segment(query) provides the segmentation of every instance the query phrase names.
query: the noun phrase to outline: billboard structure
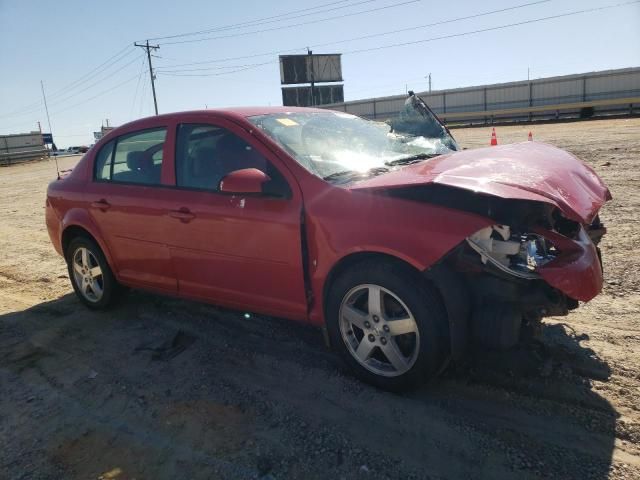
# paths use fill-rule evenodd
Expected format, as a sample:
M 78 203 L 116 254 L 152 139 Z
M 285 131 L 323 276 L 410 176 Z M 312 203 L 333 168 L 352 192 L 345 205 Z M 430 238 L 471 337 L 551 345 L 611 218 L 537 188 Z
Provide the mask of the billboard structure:
M 311 90 L 311 86 L 293 87 L 282 87 L 283 106 L 300 106 L 304 107 L 316 105 L 324 105 L 344 102 L 344 98 L 343 85 L 323 85 L 321 86 L 314 86 L 314 92 L 315 98 L 312 100 Z
M 315 85 L 319 82 L 323 83 L 342 82 L 341 54 L 325 54 L 313 55 L 310 50 L 307 55 L 283 55 L 279 57 L 280 65 L 281 85 L 299 85 L 294 87 L 282 87 L 283 106 L 314 106 L 344 101 L 343 85 Z M 299 84 L 309 84 L 303 86 Z
M 98 132 L 93 131 L 94 139 L 97 143 L 102 137 L 115 128 L 116 127 L 110 126 L 108 124 L 108 118 L 107 121 L 107 126 L 102 125 L 100 131 Z

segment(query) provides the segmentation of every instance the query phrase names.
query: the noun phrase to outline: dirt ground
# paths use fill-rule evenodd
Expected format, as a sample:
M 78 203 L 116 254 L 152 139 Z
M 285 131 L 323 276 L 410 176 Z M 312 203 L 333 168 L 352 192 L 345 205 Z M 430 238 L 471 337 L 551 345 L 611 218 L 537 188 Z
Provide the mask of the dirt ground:
M 73 297 L 63 261 L 52 249 L 44 225 L 44 196 L 47 183 L 56 176 L 53 161 L 0 168 L 0 479 L 216 479 L 489 478 L 493 479 L 578 478 L 640 478 L 640 162 L 640 118 L 569 123 L 497 128 L 499 143 L 524 141 L 530 129 L 536 139 L 568 149 L 593 166 L 609 186 L 615 198 L 604 207 L 601 216 L 609 230 L 602 243 L 606 284 L 602 295 L 567 316 L 545 321 L 544 346 L 497 354 L 472 354 L 466 363 L 449 368 L 440 380 L 410 394 L 396 395 L 379 391 L 350 377 L 324 345 L 317 331 L 285 321 L 225 311 L 210 306 L 131 291 L 112 312 L 90 313 Z M 490 128 L 454 129 L 458 141 L 468 149 L 489 144 Z M 61 159 L 61 168 L 70 168 L 77 157 Z

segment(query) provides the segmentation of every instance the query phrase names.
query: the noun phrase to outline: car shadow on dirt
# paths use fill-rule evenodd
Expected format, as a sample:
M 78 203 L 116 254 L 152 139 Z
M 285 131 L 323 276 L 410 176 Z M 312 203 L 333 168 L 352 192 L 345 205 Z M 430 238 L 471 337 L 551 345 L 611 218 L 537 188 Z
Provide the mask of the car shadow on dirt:
M 507 352 L 474 351 L 464 363 L 450 366 L 440 379 L 412 392 L 398 395 L 377 390 L 353 379 L 324 345 L 318 330 L 284 320 L 219 309 L 206 305 L 131 291 L 116 308 L 107 312 L 93 312 L 82 307 L 72 295 L 0 317 L 0 378 L 4 387 L 0 405 L 0 436 L 7 447 L 0 454 L 0 463 L 11 478 L 30 470 L 57 478 L 93 478 L 119 468 L 124 477 L 188 478 L 254 478 L 270 474 L 275 478 L 421 478 L 430 476 L 446 478 L 544 478 L 605 478 L 610 474 L 617 412 L 593 387 L 593 381 L 606 381 L 611 372 L 606 362 L 580 343 L 587 339 L 560 322 L 546 325 L 541 343 Z

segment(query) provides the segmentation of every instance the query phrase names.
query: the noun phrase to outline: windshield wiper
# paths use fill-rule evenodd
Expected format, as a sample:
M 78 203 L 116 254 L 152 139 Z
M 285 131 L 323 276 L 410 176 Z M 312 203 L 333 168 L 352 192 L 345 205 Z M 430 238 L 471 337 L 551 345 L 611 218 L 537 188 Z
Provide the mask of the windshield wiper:
M 415 163 L 438 156 L 438 154 L 433 154 L 422 153 L 414 155 L 386 162 L 385 161 L 385 165 L 391 166 L 400 165 L 407 165 L 413 163 Z
M 352 170 L 339 171 L 324 177 L 322 179 L 329 181 L 340 179 L 344 179 L 363 178 L 378 174 L 385 173 L 389 171 L 389 169 L 384 167 L 375 167 L 363 172 Z

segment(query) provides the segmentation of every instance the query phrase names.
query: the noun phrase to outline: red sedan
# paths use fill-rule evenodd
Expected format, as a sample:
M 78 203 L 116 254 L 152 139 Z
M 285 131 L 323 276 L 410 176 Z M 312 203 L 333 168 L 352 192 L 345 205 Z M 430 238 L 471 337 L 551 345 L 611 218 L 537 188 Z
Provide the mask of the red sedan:
M 597 211 L 611 196 L 597 175 L 573 155 L 549 145 L 535 142 L 461 151 L 447 129 L 418 97 L 410 96 L 398 118 L 383 124 L 336 111 L 285 107 L 243 108 L 174 113 L 138 120 L 111 131 L 86 154 L 71 173 L 49 184 L 45 219 L 54 248 L 66 259 L 71 283 L 80 300 L 90 308 L 105 308 L 113 302 L 123 285 L 309 323 L 323 328 L 331 345 L 359 377 L 387 390 L 412 386 L 437 373 L 448 358 L 460 358 L 472 341 L 493 348 L 508 348 L 537 330 L 543 316 L 562 315 L 600 293 L 603 279 L 597 243 L 604 232 Z

